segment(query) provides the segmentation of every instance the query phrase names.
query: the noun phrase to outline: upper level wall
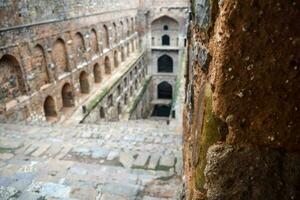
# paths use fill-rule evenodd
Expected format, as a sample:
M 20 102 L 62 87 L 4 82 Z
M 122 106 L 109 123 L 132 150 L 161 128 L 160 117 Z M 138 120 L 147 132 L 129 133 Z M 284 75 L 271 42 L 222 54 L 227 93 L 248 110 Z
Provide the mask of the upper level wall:
M 131 9 L 136 9 L 139 4 L 139 0 L 94 0 L 84 1 L 72 0 L 64 1 L 56 0 L 46 1 L 26 0 L 12 1 L 2 0 L 0 3 L 0 28 L 7 28 L 9 27 L 35 23 L 39 23 L 47 21 L 58 20 L 63 20 L 76 17 L 82 16 L 113 11 Z

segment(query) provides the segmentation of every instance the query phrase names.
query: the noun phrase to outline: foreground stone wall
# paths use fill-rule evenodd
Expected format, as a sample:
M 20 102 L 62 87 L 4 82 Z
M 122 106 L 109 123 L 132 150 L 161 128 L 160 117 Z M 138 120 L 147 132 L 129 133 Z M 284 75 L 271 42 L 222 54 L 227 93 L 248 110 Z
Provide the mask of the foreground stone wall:
M 194 0 L 192 6 L 193 12 L 189 45 L 189 63 L 190 67 L 187 72 L 188 82 L 186 86 L 187 91 L 185 117 L 185 167 L 188 192 L 188 199 L 232 200 L 239 199 L 300 199 L 300 170 L 299 166 L 300 155 L 299 150 L 300 138 L 299 131 L 300 125 L 299 98 L 299 32 L 299 4 L 295 1 L 286 1 L 280 0 L 262 1 L 254 0 L 250 1 L 232 0 L 216 1 Z

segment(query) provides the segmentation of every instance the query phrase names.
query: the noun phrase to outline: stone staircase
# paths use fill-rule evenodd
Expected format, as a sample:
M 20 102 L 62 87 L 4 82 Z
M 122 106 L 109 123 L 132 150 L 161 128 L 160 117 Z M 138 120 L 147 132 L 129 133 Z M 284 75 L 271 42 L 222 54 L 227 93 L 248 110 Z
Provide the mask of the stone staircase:
M 179 199 L 181 191 L 182 159 L 182 140 L 180 132 L 176 129 L 168 126 L 164 123 L 157 121 L 143 120 L 136 121 L 104 123 L 98 125 L 90 124 L 68 125 L 55 125 L 43 124 L 42 126 L 32 125 L 0 124 L 0 187 L 0 195 L 12 191 L 17 191 L 16 195 L 21 200 L 25 194 L 26 199 L 36 199 L 40 198 L 53 199 L 98 199 L 102 200 L 109 199 Z M 52 191 L 62 191 L 58 193 Z

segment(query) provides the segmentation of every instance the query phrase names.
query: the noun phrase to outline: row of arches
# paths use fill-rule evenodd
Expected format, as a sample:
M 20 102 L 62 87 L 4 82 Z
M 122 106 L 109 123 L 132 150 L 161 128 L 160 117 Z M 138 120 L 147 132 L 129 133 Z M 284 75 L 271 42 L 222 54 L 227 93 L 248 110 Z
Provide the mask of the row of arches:
M 66 38 L 60 37 L 55 40 L 50 48 L 46 47 L 38 43 L 31 49 L 29 49 L 31 54 L 32 59 L 30 59 L 31 63 L 30 67 L 26 67 L 34 77 L 29 85 L 29 90 L 39 90 L 43 86 L 50 83 L 53 80 L 58 78 L 62 74 L 70 71 L 70 66 L 73 66 L 75 61 L 77 65 L 82 62 L 87 61 L 89 58 L 86 53 L 88 49 L 92 49 L 89 54 L 94 55 L 102 52 L 104 48 L 110 49 L 110 40 L 109 27 L 105 24 L 101 27 L 97 27 L 102 30 L 98 31 L 96 27 L 91 28 L 89 31 L 82 34 L 79 30 L 70 36 L 70 41 L 72 41 L 72 45 L 66 45 Z M 113 23 L 114 29 L 113 35 L 114 33 L 116 36 L 120 29 L 122 33 L 119 38 L 124 38 L 134 33 L 135 26 L 135 22 L 134 18 L 129 19 L 127 18 L 124 20 L 120 20 L 120 25 L 117 23 Z M 74 61 L 70 61 L 68 56 L 73 54 Z M 54 74 L 52 75 L 52 70 L 47 68 L 52 65 L 54 69 Z M 122 32 L 127 29 L 127 35 Z M 2 63 L 7 58 L 3 57 Z M 51 55 L 47 55 L 48 52 L 51 52 Z M 126 24 L 127 28 L 124 27 Z M 45 47 L 47 50 L 46 52 Z
M 63 74 L 71 71 L 68 57 L 66 44 L 62 38 L 58 38 L 54 43 L 49 55 L 47 54 L 43 47 L 39 44 L 32 48 L 32 59 L 30 59 L 31 63 L 26 69 L 26 72 L 21 66 L 19 60 L 15 56 L 8 54 L 3 55 L 0 59 L 0 67 L 1 71 L 0 76 L 0 102 L 7 102 L 27 93 L 33 91 L 38 91 L 45 85 L 49 84 L 60 77 Z M 136 50 L 137 44 L 137 39 L 133 39 L 125 44 L 125 46 L 120 47 L 120 54 L 118 50 L 114 50 L 114 63 L 116 67 L 128 57 L 130 53 Z M 75 33 L 74 46 L 75 46 L 78 57 L 82 56 L 84 51 L 86 50 L 84 41 L 80 33 Z M 105 58 L 105 69 L 106 74 L 111 74 L 111 65 L 109 59 Z M 31 78 L 29 79 L 25 79 L 26 74 L 30 74 Z M 101 78 L 97 78 L 96 82 L 100 82 Z M 99 74 L 99 71 L 95 71 L 95 74 Z M 98 46 L 93 49 L 97 51 Z M 53 65 L 49 64 L 52 60 Z M 119 54 L 121 55 L 119 59 Z
M 74 107 L 75 105 L 75 99 L 74 90 L 73 86 L 69 83 L 65 83 L 62 88 L 61 91 L 62 108 L 67 108 Z M 56 104 L 55 99 L 51 96 L 47 96 L 44 102 L 43 107 L 45 116 L 48 122 L 49 121 L 55 121 L 58 116 L 58 113 L 56 109 Z M 124 94 L 124 100 L 123 104 L 126 105 L 128 104 L 128 99 L 134 95 L 134 90 L 135 92 L 138 88 L 138 84 L 142 82 L 142 78 L 145 78 L 146 72 L 144 68 L 141 73 L 134 81 L 134 85 L 130 85 L 129 94 Z M 82 71 L 79 76 L 80 88 L 81 93 L 89 93 L 90 88 L 89 87 L 88 78 L 88 74 L 84 71 Z M 102 106 L 100 109 L 100 118 L 105 118 L 105 110 Z M 118 109 L 119 114 L 121 114 L 122 110 L 121 103 L 119 102 L 117 107 Z M 110 101 L 109 105 L 113 107 L 113 95 L 109 95 L 112 97 L 110 98 L 109 96 Z M 127 84 L 127 78 L 125 78 L 123 83 L 125 88 Z M 97 71 L 99 66 L 97 63 L 94 67 L 94 70 Z M 129 76 L 129 80 L 130 80 L 134 77 L 130 76 Z M 132 73 L 135 69 L 131 71 Z M 95 79 L 96 81 L 96 77 L 95 75 Z M 120 86 L 120 90 L 121 92 L 121 88 Z
M 101 105 L 100 103 L 99 111 L 99 115 L 100 119 L 108 119 L 113 116 L 111 116 L 111 112 L 106 112 L 113 107 L 116 110 L 119 117 L 123 113 L 124 109 L 125 106 L 129 104 L 129 99 L 133 97 L 136 91 L 137 92 L 139 88 L 145 78 L 147 73 L 147 69 L 143 64 L 142 62 L 139 62 L 138 66 L 135 66 L 123 79 L 115 89 L 115 91 L 112 91 L 110 95 L 109 95 L 105 101 L 104 99 Z
M 62 88 L 61 92 L 62 106 L 65 108 L 67 108 L 75 106 L 75 102 L 73 89 L 70 83 L 65 83 Z M 45 116 L 48 121 L 54 121 L 56 117 L 57 119 L 58 114 L 56 108 L 56 104 L 55 99 L 51 96 L 47 96 L 44 102 L 44 105 L 43 105 Z

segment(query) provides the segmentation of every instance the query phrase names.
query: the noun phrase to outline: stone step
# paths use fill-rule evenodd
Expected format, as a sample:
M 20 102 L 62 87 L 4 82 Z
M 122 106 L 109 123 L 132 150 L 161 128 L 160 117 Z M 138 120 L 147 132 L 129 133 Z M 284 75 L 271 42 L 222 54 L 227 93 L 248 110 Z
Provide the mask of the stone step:
M 43 154 L 49 149 L 51 145 L 49 144 L 42 144 L 36 151 L 31 154 L 33 157 L 39 157 Z
M 146 165 L 150 156 L 150 154 L 148 153 L 140 153 L 135 161 L 134 160 L 133 167 L 136 168 L 144 168 L 142 169 L 146 168 Z

